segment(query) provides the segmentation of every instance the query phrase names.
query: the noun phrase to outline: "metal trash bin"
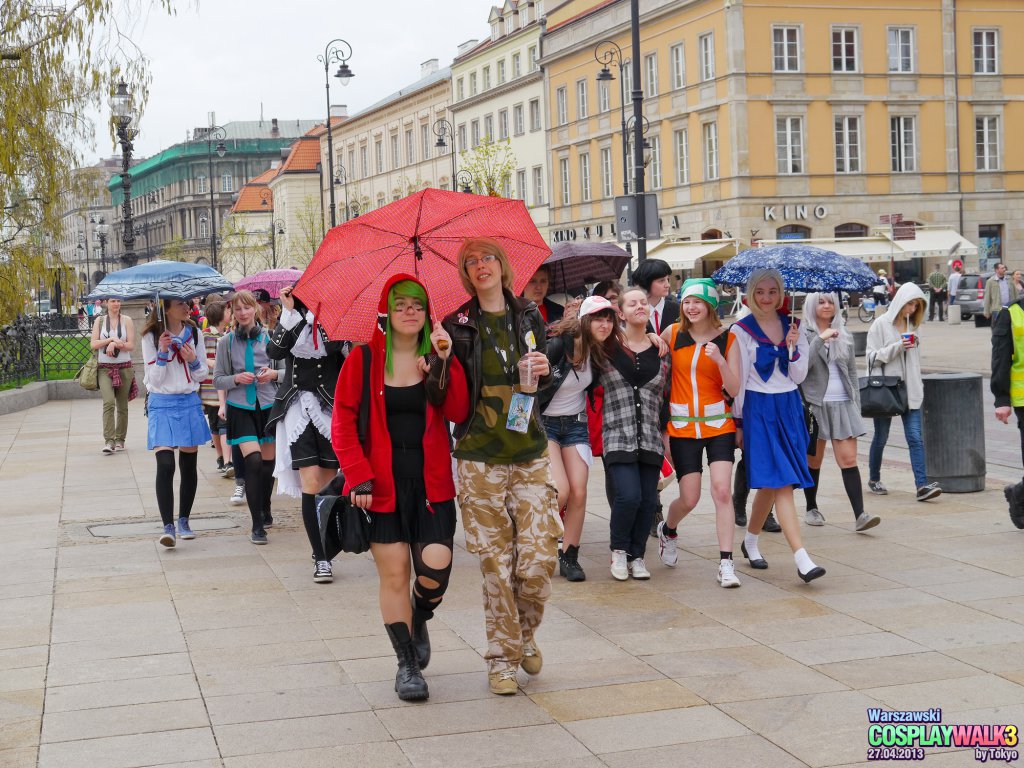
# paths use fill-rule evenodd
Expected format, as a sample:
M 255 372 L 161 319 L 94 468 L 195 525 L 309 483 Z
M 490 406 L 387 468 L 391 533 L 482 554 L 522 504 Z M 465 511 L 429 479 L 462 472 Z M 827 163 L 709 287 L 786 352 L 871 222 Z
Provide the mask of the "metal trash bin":
M 922 410 L 922 429 L 926 458 L 926 472 L 929 482 L 937 482 L 945 493 L 965 493 L 982 491 L 985 487 L 986 459 L 984 430 L 983 379 L 979 373 L 936 373 L 923 375 L 924 395 Z
M 866 352 L 867 337 L 868 333 L 867 331 L 853 331 L 851 332 L 853 339 L 855 357 L 861 357 L 865 356 Z

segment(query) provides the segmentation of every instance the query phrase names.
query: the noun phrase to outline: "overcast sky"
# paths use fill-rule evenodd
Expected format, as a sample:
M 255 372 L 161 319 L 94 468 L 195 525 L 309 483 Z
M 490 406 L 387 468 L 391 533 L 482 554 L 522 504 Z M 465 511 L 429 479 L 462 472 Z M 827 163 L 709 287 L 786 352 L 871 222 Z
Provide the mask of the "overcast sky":
M 274 0 L 201 0 L 197 8 L 193 0 L 178 0 L 179 15 L 171 17 L 154 12 L 136 21 L 132 37 L 150 60 L 153 79 L 150 98 L 136 142 L 136 156 L 148 156 L 185 139 L 185 131 L 207 124 L 207 112 L 215 112 L 217 123 L 260 119 L 261 105 L 264 118 L 325 120 L 324 69 L 317 59 L 331 38 L 344 38 L 354 49 L 349 65 L 355 75 L 346 88 L 331 76 L 331 102 L 348 104 L 350 115 L 419 78 L 422 61 L 437 57 L 440 67 L 449 66 L 459 43 L 489 35 L 487 19 L 493 0 Z M 96 147 L 85 152 L 87 159 L 116 154 L 102 125 L 98 125 Z

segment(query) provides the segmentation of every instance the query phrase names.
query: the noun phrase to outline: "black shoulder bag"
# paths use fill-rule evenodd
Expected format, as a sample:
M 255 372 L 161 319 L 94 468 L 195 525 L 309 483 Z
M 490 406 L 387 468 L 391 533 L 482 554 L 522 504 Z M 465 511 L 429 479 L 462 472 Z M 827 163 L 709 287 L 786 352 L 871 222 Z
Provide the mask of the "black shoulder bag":
M 869 360 L 868 376 L 859 378 L 859 385 L 862 416 L 866 418 L 889 418 L 902 415 L 907 411 L 908 405 L 906 382 L 900 377 L 885 375 L 885 365 L 882 364 L 880 375 L 873 372 L 873 355 Z

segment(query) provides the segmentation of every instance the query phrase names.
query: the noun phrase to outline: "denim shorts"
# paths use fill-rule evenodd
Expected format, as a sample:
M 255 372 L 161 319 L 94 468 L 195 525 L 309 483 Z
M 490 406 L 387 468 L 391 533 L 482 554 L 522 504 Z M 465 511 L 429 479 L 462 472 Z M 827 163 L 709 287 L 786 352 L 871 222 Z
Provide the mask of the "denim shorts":
M 543 422 L 548 440 L 556 443 L 562 447 L 568 447 L 576 445 L 590 445 L 588 426 L 585 413 L 579 415 L 567 416 L 542 416 Z

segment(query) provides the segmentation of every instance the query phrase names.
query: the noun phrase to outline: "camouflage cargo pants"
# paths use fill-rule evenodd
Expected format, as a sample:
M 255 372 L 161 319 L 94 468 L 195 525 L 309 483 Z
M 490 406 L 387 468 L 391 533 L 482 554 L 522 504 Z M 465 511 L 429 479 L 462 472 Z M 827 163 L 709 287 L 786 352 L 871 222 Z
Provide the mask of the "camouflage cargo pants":
M 458 460 L 459 501 L 468 551 L 478 554 L 481 568 L 486 632 L 488 640 L 487 659 L 489 671 L 500 671 L 508 667 L 519 667 L 523 642 L 532 639 L 542 620 L 545 603 L 551 593 L 551 579 L 557 560 L 557 538 L 561 535 L 562 527 L 557 512 L 557 493 L 551 477 L 547 455 L 531 462 L 512 465 L 495 465 L 465 460 Z

